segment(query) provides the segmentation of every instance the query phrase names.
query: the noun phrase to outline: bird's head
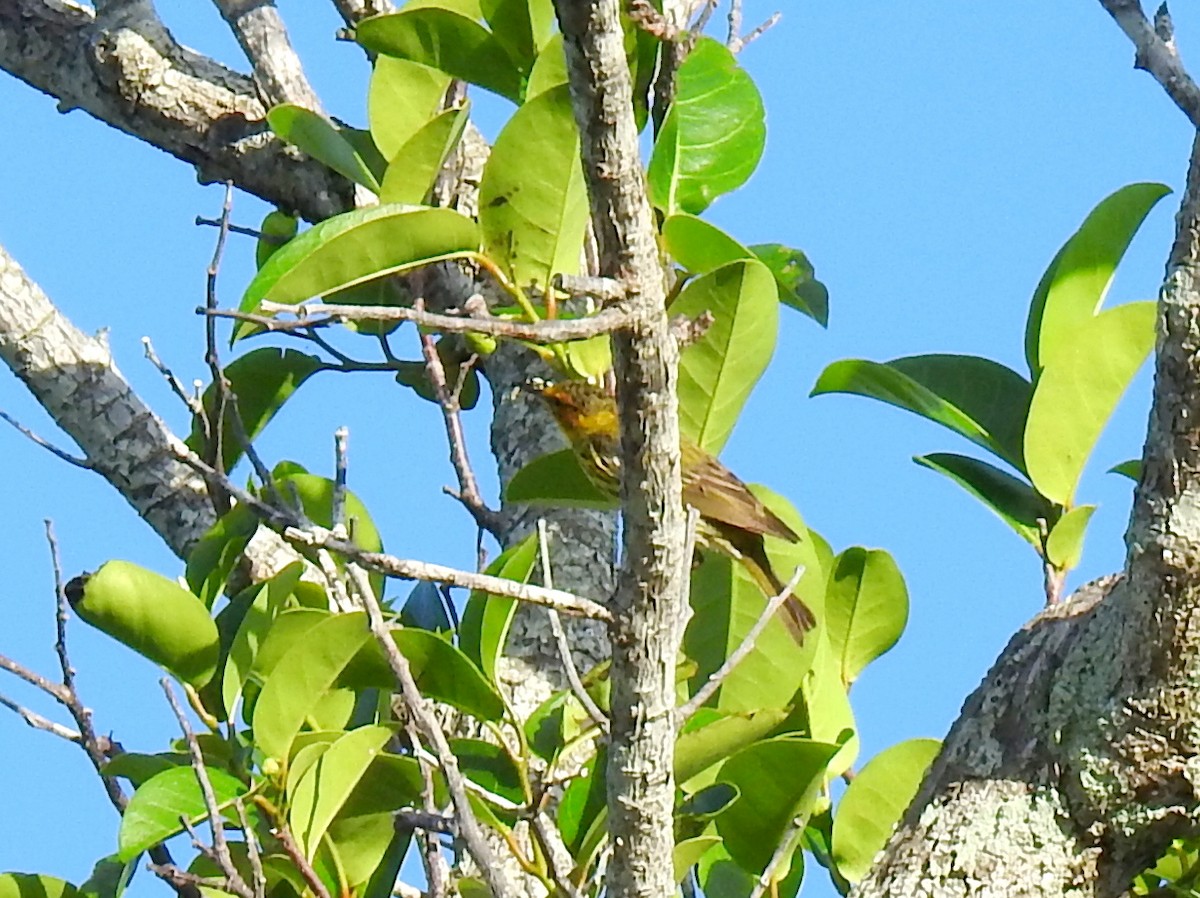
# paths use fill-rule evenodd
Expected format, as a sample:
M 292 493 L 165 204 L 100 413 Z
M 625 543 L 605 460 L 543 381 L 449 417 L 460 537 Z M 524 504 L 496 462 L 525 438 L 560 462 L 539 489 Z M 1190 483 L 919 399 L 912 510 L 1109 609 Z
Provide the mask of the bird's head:
M 617 411 L 615 401 L 602 388 L 583 381 L 571 380 L 553 383 L 532 379 L 524 385 L 526 390 L 539 396 L 564 432 L 572 442 L 598 437 L 614 437 L 618 431 Z

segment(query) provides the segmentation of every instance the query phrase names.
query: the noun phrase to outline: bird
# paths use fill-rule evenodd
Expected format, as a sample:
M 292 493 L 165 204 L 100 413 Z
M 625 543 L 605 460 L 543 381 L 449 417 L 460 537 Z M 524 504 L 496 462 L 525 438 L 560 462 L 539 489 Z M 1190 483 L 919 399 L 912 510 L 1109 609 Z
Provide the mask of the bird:
M 802 537 L 763 504 L 736 475 L 710 453 L 682 434 L 680 442 L 683 502 L 698 512 L 697 544 L 736 559 L 768 597 L 782 594 L 787 587 L 773 570 L 765 549 L 764 536 L 773 536 L 796 544 Z M 542 400 L 571 446 L 577 461 L 594 485 L 605 494 L 617 499 L 619 491 L 621 456 L 616 400 L 601 387 L 579 379 L 551 382 L 531 378 L 524 387 Z M 781 618 L 798 644 L 817 622 L 811 611 L 798 597 L 790 596 L 783 602 Z

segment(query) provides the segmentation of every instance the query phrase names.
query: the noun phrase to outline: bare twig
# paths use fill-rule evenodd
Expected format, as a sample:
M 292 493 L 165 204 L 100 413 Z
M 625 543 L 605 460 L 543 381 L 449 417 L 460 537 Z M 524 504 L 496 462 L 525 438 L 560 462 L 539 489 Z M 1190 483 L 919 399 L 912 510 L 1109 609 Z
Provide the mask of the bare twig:
M 797 566 L 795 572 L 782 591 L 768 601 L 759 617 L 736 649 L 728 655 L 721 667 L 710 676 L 706 682 L 676 713 L 677 724 L 681 725 L 686 721 L 713 696 L 730 674 L 753 650 L 759 637 L 767 625 L 786 600 L 791 597 L 805 570 L 803 566 Z
M 444 367 L 432 335 L 420 332 L 419 337 L 428 376 L 441 411 L 450 451 L 450 459 L 458 480 L 458 491 L 452 494 L 472 516 L 478 527 L 498 537 L 501 530 L 500 514 L 488 506 L 481 496 L 469 457 L 460 414 L 461 410 L 459 395 L 463 377 L 459 378 L 453 390 L 448 387 Z M 423 301 L 418 299 L 414 305 L 415 310 L 423 311 Z
M 554 637 L 567 679 L 573 693 L 588 715 L 603 733 L 607 734 L 609 727 L 608 719 L 589 694 L 583 684 L 573 658 L 571 647 L 561 620 L 556 610 L 547 609 L 551 630 Z M 541 560 L 543 585 L 553 589 L 552 568 L 550 558 L 548 529 L 544 518 L 538 518 L 537 525 Z
M 203 414 L 202 402 L 192 395 L 166 364 L 158 356 L 149 337 L 143 335 L 142 340 L 145 357 L 156 368 L 166 381 L 172 391 L 195 416 Z
M 336 429 L 334 434 L 335 452 L 335 476 L 331 502 L 331 521 L 333 532 L 342 537 L 348 538 L 350 534 L 346 520 L 346 500 L 348 461 L 348 429 L 344 426 Z
M 241 898 L 256 898 L 255 892 L 242 878 L 233 861 L 225 835 L 222 813 L 216 799 L 200 746 L 183 710 L 174 693 L 169 679 L 165 677 L 159 682 L 183 733 L 188 747 L 194 773 L 200 788 L 212 833 L 214 858 L 227 878 L 230 891 Z
M 80 733 L 70 728 L 49 719 L 21 705 L 0 692 L 0 705 L 8 708 L 20 716 L 30 727 L 50 733 L 69 742 L 82 745 L 82 737 Z
M 561 835 L 554 831 L 545 813 L 539 812 L 532 815 L 530 822 L 534 832 L 541 843 L 548 860 L 551 874 L 555 884 L 566 898 L 583 898 L 582 894 L 569 878 L 568 871 L 560 870 L 559 857 L 566 852 Z
M 775 872 L 779 867 L 794 851 L 795 841 L 803 830 L 805 825 L 804 821 L 796 819 L 785 832 L 771 859 L 768 863 L 750 894 L 750 898 L 760 898 L 770 888 L 775 895 Z
M 347 569 L 366 609 L 372 633 L 382 649 L 389 666 L 400 688 L 406 707 L 420 733 L 428 742 L 437 758 L 454 808 L 460 835 L 494 898 L 516 898 L 511 884 L 497 862 L 490 845 L 471 807 L 457 759 L 427 701 L 418 689 L 407 660 L 399 650 L 386 623 L 377 599 L 362 569 L 350 564 Z
M 739 40 L 737 48 L 734 52 L 738 52 L 746 46 L 759 38 L 778 23 L 782 17 L 782 13 L 777 11 Z
M 736 53 L 741 49 L 742 6 L 742 0 L 730 0 L 727 18 L 728 23 L 726 45 L 731 52 Z
M 545 320 L 532 323 L 500 318 L 482 318 L 426 312 L 404 307 L 343 305 L 320 303 L 298 304 L 281 304 L 267 301 L 261 304 L 262 314 L 253 314 L 232 310 L 217 310 L 197 309 L 199 313 L 215 318 L 227 318 L 253 323 L 273 332 L 284 332 L 323 327 L 346 321 L 412 321 L 423 327 L 446 333 L 480 333 L 543 344 L 587 339 L 620 329 L 628 323 L 628 313 L 620 306 L 609 307 L 587 318 Z M 295 321 L 273 319 L 268 314 L 289 314 L 297 316 Z
M 1175 49 L 1173 41 L 1165 40 L 1159 32 L 1163 31 L 1170 35 L 1169 26 L 1164 27 L 1162 15 L 1156 17 L 1157 28 L 1145 17 L 1140 0 L 1100 0 L 1101 6 L 1111 15 L 1135 46 L 1135 66 L 1150 73 L 1197 129 L 1200 129 L 1200 88 L 1184 67 Z
M 285 821 L 279 821 L 273 833 L 286 853 L 295 865 L 316 898 L 332 898 L 328 890 L 300 848 Z
M 418 825 L 418 837 L 421 843 L 423 864 L 425 870 L 430 898 L 445 898 L 449 891 L 449 872 L 436 835 L 442 829 L 429 829 Z M 422 779 L 422 787 L 421 791 L 425 822 L 430 823 L 436 826 L 445 824 L 445 818 L 438 814 L 434 794 L 434 784 L 431 765 L 423 759 L 418 761 Z M 410 717 L 406 727 L 411 743 L 415 746 L 420 746 L 420 735 L 414 722 Z
M 0 655 L 0 668 L 9 672 L 46 693 L 65 706 L 69 704 L 69 696 L 64 687 L 51 681 L 4 655 Z
M 228 232 L 281 245 L 287 240 L 281 236 L 265 233 L 258 229 L 229 223 L 227 226 Z M 221 219 L 211 219 L 200 216 L 196 216 L 193 223 L 197 226 L 222 227 Z
M 37 445 L 50 452 L 63 461 L 86 470 L 91 470 L 94 465 L 87 459 L 74 456 L 54 445 L 23 425 L 5 412 L 0 411 L 0 418 L 9 424 Z
M 267 882 L 265 872 L 262 864 L 261 849 L 258 839 L 248 818 L 244 803 L 240 797 L 234 800 L 234 807 L 243 833 L 250 865 L 254 881 L 253 886 L 255 898 L 265 898 Z
M 220 482 L 238 502 L 253 510 L 266 524 L 279 531 L 288 541 L 308 547 L 329 549 L 371 571 L 404 580 L 422 580 L 486 592 L 556 609 L 561 612 L 611 622 L 613 614 L 601 604 L 565 591 L 539 587 L 497 577 L 463 571 L 439 565 L 399 558 L 383 553 L 365 551 L 347 540 L 340 539 L 324 528 L 302 524 L 293 513 L 273 506 L 237 486 L 224 475 L 220 475 Z M 173 445 L 177 457 L 208 477 L 218 477 L 217 472 L 177 440 Z
M 593 300 L 602 307 L 622 301 L 627 298 L 627 292 L 624 286 L 618 281 L 608 278 L 579 275 L 557 274 L 552 278 L 553 289 L 569 294 L 573 298 L 581 298 Z

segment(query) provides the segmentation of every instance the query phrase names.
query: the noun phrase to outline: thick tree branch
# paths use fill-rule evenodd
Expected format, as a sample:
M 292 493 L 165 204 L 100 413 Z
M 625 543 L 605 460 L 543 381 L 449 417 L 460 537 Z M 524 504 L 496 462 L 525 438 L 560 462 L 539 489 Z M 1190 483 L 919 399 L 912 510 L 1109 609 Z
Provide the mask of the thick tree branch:
M 156 16 L 148 0 L 106 4 L 98 14 L 83 6 L 46 0 L 8 0 L 0 5 L 0 68 L 58 100 L 61 111 L 81 108 L 96 118 L 194 165 L 201 183 L 233 181 L 238 187 L 314 221 L 352 207 L 353 189 L 348 182 L 269 135 L 264 119 L 265 109 L 252 80 L 178 44 Z
M 659 263 L 651 208 L 646 196 L 618 0 L 557 0 L 575 115 L 581 134 L 582 156 L 600 258 L 600 275 L 621 281 L 628 291 L 631 323 L 612 337 L 623 455 L 624 563 L 614 604 L 611 733 L 608 770 L 609 830 L 614 855 L 608 869 L 607 893 L 617 898 L 674 895 L 676 887 L 670 865 L 663 862 L 674 848 L 672 828 L 675 670 L 687 602 L 676 389 L 678 350 L 666 318 L 664 273 Z

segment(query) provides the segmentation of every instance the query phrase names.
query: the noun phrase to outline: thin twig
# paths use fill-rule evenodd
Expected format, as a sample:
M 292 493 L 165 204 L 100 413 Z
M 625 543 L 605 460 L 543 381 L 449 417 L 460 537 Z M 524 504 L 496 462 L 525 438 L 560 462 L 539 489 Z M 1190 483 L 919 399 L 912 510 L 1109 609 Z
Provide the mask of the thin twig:
M 774 889 L 775 879 L 774 874 L 777 869 L 794 851 L 795 841 L 803 830 L 805 825 L 803 820 L 795 819 L 784 833 L 771 858 L 750 894 L 750 898 L 759 898 L 770 888 L 775 895 Z
M 142 341 L 145 357 L 159 372 L 173 392 L 180 399 L 193 415 L 203 415 L 203 403 L 193 396 L 167 365 L 163 362 L 154 349 L 151 339 L 147 336 L 143 336 Z
M 334 532 L 342 537 L 349 537 L 349 531 L 346 520 L 346 500 L 348 461 L 348 429 L 344 426 L 336 429 L 334 434 L 335 454 L 335 476 L 331 501 L 331 522 Z
M 4 655 L 0 655 L 0 668 L 9 672 L 46 693 L 65 706 L 69 705 L 69 697 L 64 687 L 51 681 Z
M 450 451 L 450 459 L 458 480 L 458 491 L 453 495 L 473 517 L 478 527 L 498 537 L 501 530 L 500 515 L 488 506 L 481 496 L 468 453 L 461 418 L 459 395 L 463 378 L 459 378 L 454 390 L 448 387 L 445 371 L 435 340 L 429 333 L 420 332 L 419 338 L 428 376 L 441 411 Z M 415 310 L 424 311 L 422 299 L 414 303 Z
M 418 834 L 422 849 L 422 858 L 429 890 L 430 898 L 445 898 L 449 889 L 449 879 L 448 870 L 438 840 L 434 834 L 440 831 L 419 827 Z M 418 761 L 422 779 L 422 801 L 427 822 L 442 822 L 438 813 L 434 795 L 434 783 L 431 765 L 423 759 Z M 406 726 L 411 743 L 415 746 L 420 745 L 420 735 L 411 716 Z
M 224 449 L 223 445 L 224 423 L 230 401 L 230 388 L 221 367 L 217 345 L 216 320 L 211 314 L 205 317 L 205 363 L 209 369 L 214 399 L 211 410 L 202 419 L 205 435 L 205 454 L 208 461 L 219 471 L 224 473 Z M 233 195 L 233 182 L 226 182 L 218 235 L 211 261 L 206 270 L 205 307 L 210 312 L 217 308 L 217 282 L 229 229 Z M 219 516 L 229 510 L 228 496 L 213 484 L 210 489 L 214 509 Z
M 70 742 L 77 744 L 82 744 L 82 737 L 79 732 L 49 719 L 21 705 L 0 692 L 0 705 L 8 708 L 20 716 L 32 728 L 44 731 Z
M 566 873 L 560 869 L 558 859 L 560 851 L 566 853 L 561 836 L 552 829 L 544 812 L 538 812 L 533 814 L 530 820 L 534 833 L 542 844 L 549 863 L 550 871 L 555 884 L 567 898 L 583 898 L 582 893 L 571 881 Z
M 193 770 L 200 788 L 211 829 L 215 859 L 224 875 L 228 878 L 229 890 L 240 898 L 256 898 L 254 891 L 242 878 L 233 861 L 225 835 L 221 811 L 216 799 L 200 746 L 183 710 L 174 693 L 169 679 L 165 677 L 160 682 L 169 704 L 181 728 L 187 743 Z
M 560 617 L 555 609 L 547 609 L 551 628 L 569 685 L 576 698 L 583 707 L 588 715 L 604 734 L 609 733 L 609 721 L 603 712 L 596 704 L 584 686 L 574 661 L 570 645 Z M 541 560 L 543 585 L 549 588 L 553 588 L 552 570 L 550 557 L 548 529 L 544 518 L 538 518 L 537 525 Z
M 742 23 L 742 0 L 730 0 L 727 18 L 727 35 L 726 46 L 731 52 L 736 53 L 741 49 L 742 43 L 740 39 Z
M 273 832 L 282 847 L 304 879 L 315 898 L 333 898 L 313 867 L 297 844 L 294 837 L 285 821 L 280 821 Z
M 512 885 L 498 863 L 471 806 L 456 757 L 428 703 L 417 687 L 407 660 L 399 650 L 384 619 L 381 609 L 363 570 L 355 565 L 348 565 L 348 571 L 366 609 L 372 633 L 381 647 L 401 691 L 406 707 L 422 736 L 428 741 L 436 756 L 451 798 L 461 837 L 494 898 L 515 898 Z
M 1150 73 L 1196 128 L 1200 130 L 1200 88 L 1184 67 L 1172 42 L 1165 41 L 1144 14 L 1140 0 L 1100 0 L 1100 4 L 1113 18 L 1133 43 L 1136 49 L 1135 66 Z
M 502 318 L 480 318 L 418 311 L 404 307 L 339 305 L 322 303 L 284 304 L 264 301 L 260 307 L 261 315 L 232 310 L 200 308 L 196 311 L 211 318 L 228 318 L 255 324 L 269 331 L 284 332 L 323 327 L 338 323 L 371 321 L 398 322 L 412 321 L 421 326 L 444 333 L 480 333 L 543 344 L 587 339 L 620 330 L 630 322 L 626 309 L 618 305 L 606 308 L 587 318 L 545 320 L 531 323 Z M 281 321 L 268 316 L 272 314 L 289 314 L 297 317 L 294 321 Z
M 42 448 L 50 452 L 60 459 L 74 466 L 87 470 L 93 469 L 93 465 L 89 460 L 71 455 L 38 435 L 4 412 L 0 410 L 0 417 L 23 435 Z
M 258 229 L 236 225 L 231 223 L 227 225 L 228 232 L 250 237 L 270 243 L 282 245 L 288 239 L 278 235 L 267 234 Z M 222 222 L 218 219 L 212 219 L 196 216 L 193 223 L 198 226 L 222 227 Z
M 711 675 L 703 686 L 683 705 L 676 712 L 677 725 L 682 725 L 713 696 L 730 674 L 753 650 L 759 637 L 767 625 L 786 600 L 791 597 L 805 570 L 804 566 L 799 565 L 782 591 L 768 601 L 759 617 L 735 650 L 729 654 L 720 668 Z
M 253 886 L 255 898 L 265 898 L 267 882 L 265 872 L 262 864 L 261 849 L 257 836 L 251 825 L 242 798 L 234 799 L 234 807 L 243 833 L 250 865 L 254 881 Z
M 741 38 L 738 49 L 739 51 L 751 43 L 759 38 L 769 30 L 779 23 L 782 17 L 782 13 L 777 11 L 757 26 L 750 32 Z
M 305 75 L 300 59 L 291 42 L 282 19 L 273 2 L 259 2 L 247 3 L 234 0 L 212 0 L 233 32 L 253 70 L 255 86 L 265 106 L 269 107 L 284 103 L 293 103 L 318 113 L 323 112 L 318 96 Z

